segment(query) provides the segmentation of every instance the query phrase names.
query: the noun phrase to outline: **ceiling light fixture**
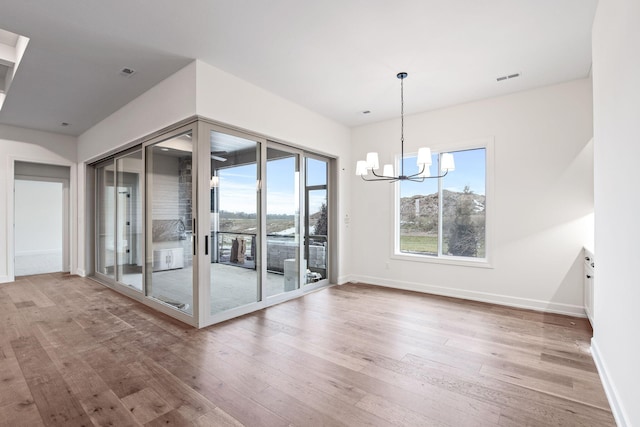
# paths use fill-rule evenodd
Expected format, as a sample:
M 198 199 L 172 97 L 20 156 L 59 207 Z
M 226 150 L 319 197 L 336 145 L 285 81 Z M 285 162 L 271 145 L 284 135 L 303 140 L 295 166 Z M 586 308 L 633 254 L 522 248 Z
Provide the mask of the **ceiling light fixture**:
M 430 176 L 429 168 L 432 163 L 430 148 L 425 147 L 419 148 L 417 157 L 418 173 L 410 175 L 405 175 L 404 170 L 404 104 L 403 85 L 404 79 L 409 75 L 405 72 L 401 72 L 397 74 L 397 78 L 401 80 L 401 141 L 400 174 L 394 175 L 393 164 L 385 164 L 381 175 L 375 172 L 379 167 L 378 152 L 371 152 L 367 153 L 366 160 L 359 160 L 356 164 L 356 174 L 366 181 L 386 181 L 390 182 L 405 181 L 422 182 L 426 179 L 431 178 L 442 178 L 450 171 L 455 169 L 453 154 L 449 153 L 443 153 L 440 158 L 440 170 L 444 171 L 443 175 Z M 368 174 L 369 169 L 376 178 L 365 178 Z

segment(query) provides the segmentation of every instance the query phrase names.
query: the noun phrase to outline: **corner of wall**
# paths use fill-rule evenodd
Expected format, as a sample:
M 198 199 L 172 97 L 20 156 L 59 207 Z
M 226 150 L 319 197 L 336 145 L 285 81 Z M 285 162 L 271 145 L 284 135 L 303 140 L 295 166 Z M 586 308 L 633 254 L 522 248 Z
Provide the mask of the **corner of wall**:
M 619 393 L 613 382 L 606 364 L 601 354 L 596 338 L 594 337 L 591 341 L 591 352 L 605 391 L 609 403 L 615 420 L 618 427 L 624 427 L 631 426 L 631 423 L 627 420 L 629 419 L 621 403 L 622 401 L 619 397 Z

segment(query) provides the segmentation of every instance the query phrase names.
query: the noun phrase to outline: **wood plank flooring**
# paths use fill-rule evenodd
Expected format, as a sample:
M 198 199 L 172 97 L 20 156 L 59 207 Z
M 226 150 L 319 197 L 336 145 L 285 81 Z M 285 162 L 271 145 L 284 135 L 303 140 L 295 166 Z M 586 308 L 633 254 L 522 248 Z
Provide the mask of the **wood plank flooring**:
M 0 285 L 0 426 L 189 426 L 561 426 L 606 426 L 615 424 L 589 350 L 591 330 L 587 320 L 357 284 L 337 286 L 202 330 L 195 330 L 89 280 L 57 273 L 20 278 L 16 282 Z

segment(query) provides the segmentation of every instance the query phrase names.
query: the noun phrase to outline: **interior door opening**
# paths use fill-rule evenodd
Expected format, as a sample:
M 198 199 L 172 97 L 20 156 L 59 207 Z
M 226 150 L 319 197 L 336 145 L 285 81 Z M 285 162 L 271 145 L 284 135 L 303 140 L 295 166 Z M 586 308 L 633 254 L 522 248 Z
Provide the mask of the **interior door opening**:
M 64 187 L 63 182 L 34 180 L 30 179 L 15 179 L 15 229 L 15 276 L 22 276 L 58 272 L 63 272 L 63 241 L 64 237 L 63 220 Z
M 58 272 L 69 272 L 71 268 L 70 245 L 70 192 L 71 168 L 67 166 L 19 161 L 14 162 L 14 204 L 13 208 L 14 228 L 13 242 L 14 258 L 14 276 L 20 276 Z

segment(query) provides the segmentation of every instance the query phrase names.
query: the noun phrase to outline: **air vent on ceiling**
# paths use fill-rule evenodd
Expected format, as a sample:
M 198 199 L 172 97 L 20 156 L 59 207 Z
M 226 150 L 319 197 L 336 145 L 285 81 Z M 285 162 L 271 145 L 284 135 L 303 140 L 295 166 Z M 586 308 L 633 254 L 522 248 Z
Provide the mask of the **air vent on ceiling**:
M 499 77 L 496 79 L 498 82 L 503 81 L 508 79 L 512 79 L 520 76 L 520 73 L 516 73 L 512 74 Z
M 125 67 L 120 71 L 120 75 L 127 77 L 130 77 L 136 73 L 136 72 L 137 71 L 132 68 Z

